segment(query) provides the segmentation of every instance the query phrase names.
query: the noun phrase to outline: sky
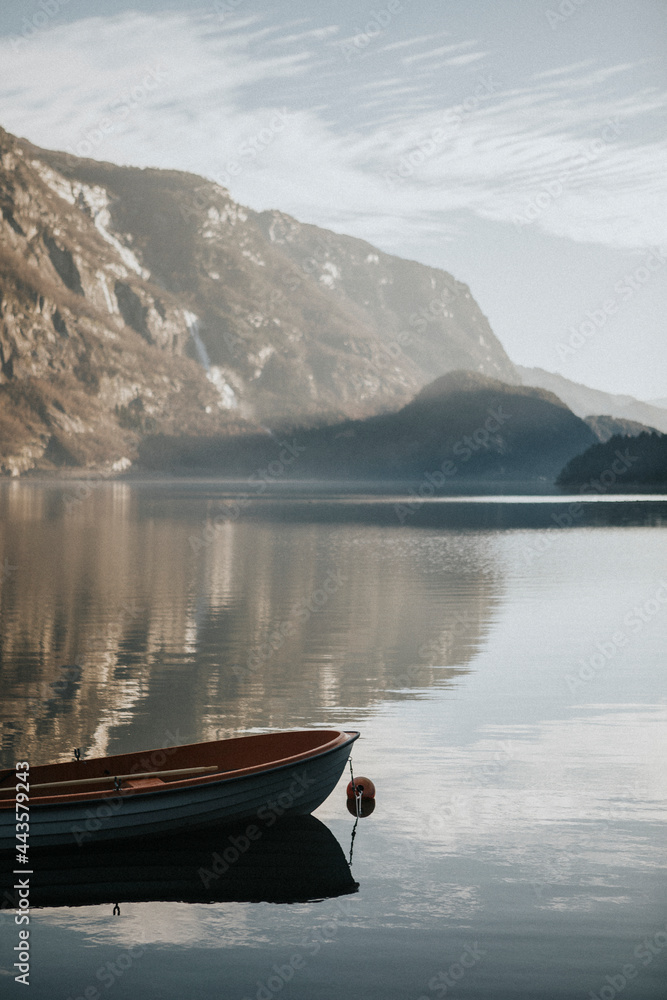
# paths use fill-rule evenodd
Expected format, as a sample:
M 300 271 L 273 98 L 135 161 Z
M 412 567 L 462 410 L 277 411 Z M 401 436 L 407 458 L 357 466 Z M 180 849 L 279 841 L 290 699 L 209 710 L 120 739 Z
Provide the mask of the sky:
M 467 284 L 511 358 L 520 365 L 539 366 L 595 388 L 648 400 L 667 397 L 666 315 L 667 311 L 667 8 L 661 0 L 382 0 L 367 4 L 356 0 L 214 0 L 5 0 L 0 6 L 0 125 L 42 146 L 116 163 L 190 170 L 219 182 L 241 203 L 258 210 L 276 208 L 307 222 L 366 239 L 383 250 L 445 269 Z

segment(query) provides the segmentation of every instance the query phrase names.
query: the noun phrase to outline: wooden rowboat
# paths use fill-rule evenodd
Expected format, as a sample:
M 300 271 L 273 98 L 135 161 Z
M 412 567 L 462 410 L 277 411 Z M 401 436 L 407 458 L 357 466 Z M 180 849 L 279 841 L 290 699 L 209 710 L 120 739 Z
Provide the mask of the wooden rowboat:
M 340 778 L 359 733 L 330 730 L 302 730 L 220 740 L 120 755 L 29 767 L 29 849 L 135 838 L 234 824 L 253 819 L 266 829 L 282 816 L 309 814 L 327 798 Z M 16 814 L 25 809 L 25 803 L 17 802 L 15 770 L 0 774 L 0 851 L 17 848 Z

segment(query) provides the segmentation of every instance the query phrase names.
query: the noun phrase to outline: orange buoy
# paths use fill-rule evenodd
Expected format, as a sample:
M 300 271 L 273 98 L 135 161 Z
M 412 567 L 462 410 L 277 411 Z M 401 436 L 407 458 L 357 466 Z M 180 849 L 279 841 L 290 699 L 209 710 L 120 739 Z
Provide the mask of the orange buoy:
M 375 799 L 375 787 L 372 781 L 365 777 L 358 777 L 353 781 L 349 781 L 347 788 L 347 798 L 353 799 L 360 793 L 362 799 Z

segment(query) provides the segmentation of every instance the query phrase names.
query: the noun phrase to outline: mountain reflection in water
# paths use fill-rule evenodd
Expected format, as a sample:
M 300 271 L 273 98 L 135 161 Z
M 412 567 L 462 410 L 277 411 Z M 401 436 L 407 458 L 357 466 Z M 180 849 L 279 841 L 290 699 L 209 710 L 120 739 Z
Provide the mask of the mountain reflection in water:
M 35 764 L 70 756 L 73 745 L 96 757 L 126 749 L 218 738 L 258 728 L 327 724 L 333 707 L 349 720 L 386 699 L 412 698 L 420 688 L 455 683 L 478 648 L 502 591 L 501 574 L 493 559 L 493 540 L 483 535 L 454 534 L 436 539 L 408 537 L 401 527 L 371 527 L 212 520 L 208 492 L 179 499 L 118 483 L 52 488 L 9 483 L 0 494 L 5 531 L 0 542 L 0 565 L 7 567 L 1 584 L 2 758 L 11 761 L 29 748 Z

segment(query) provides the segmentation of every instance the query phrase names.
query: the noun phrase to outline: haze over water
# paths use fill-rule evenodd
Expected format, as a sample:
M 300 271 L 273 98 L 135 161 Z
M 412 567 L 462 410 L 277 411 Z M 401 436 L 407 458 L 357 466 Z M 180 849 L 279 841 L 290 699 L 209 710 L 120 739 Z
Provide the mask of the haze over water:
M 218 484 L 102 484 L 77 494 L 75 484 L 8 483 L 0 485 L 0 767 L 70 758 L 74 746 L 91 756 L 298 726 L 360 729 L 353 753 L 354 771 L 377 784 L 377 809 L 357 825 L 352 861 L 358 893 L 301 904 L 121 902 L 119 917 L 108 904 L 32 911 L 32 998 L 79 997 L 91 986 L 106 995 L 175 998 L 440 998 L 624 997 L 649 1000 L 663 996 L 667 953 L 664 826 L 666 816 L 664 651 L 667 645 L 667 539 L 664 501 L 602 501 L 573 528 L 558 528 L 543 503 L 452 502 L 418 511 L 403 525 L 374 498 L 292 505 L 284 498 L 248 507 L 240 517 L 215 521 L 224 491 Z M 346 776 L 317 814 L 349 857 L 354 819 L 345 808 Z M 4 910 L 0 968 L 10 972 L 15 933 L 12 914 Z M 110 984 L 99 971 L 127 953 L 138 956 Z

